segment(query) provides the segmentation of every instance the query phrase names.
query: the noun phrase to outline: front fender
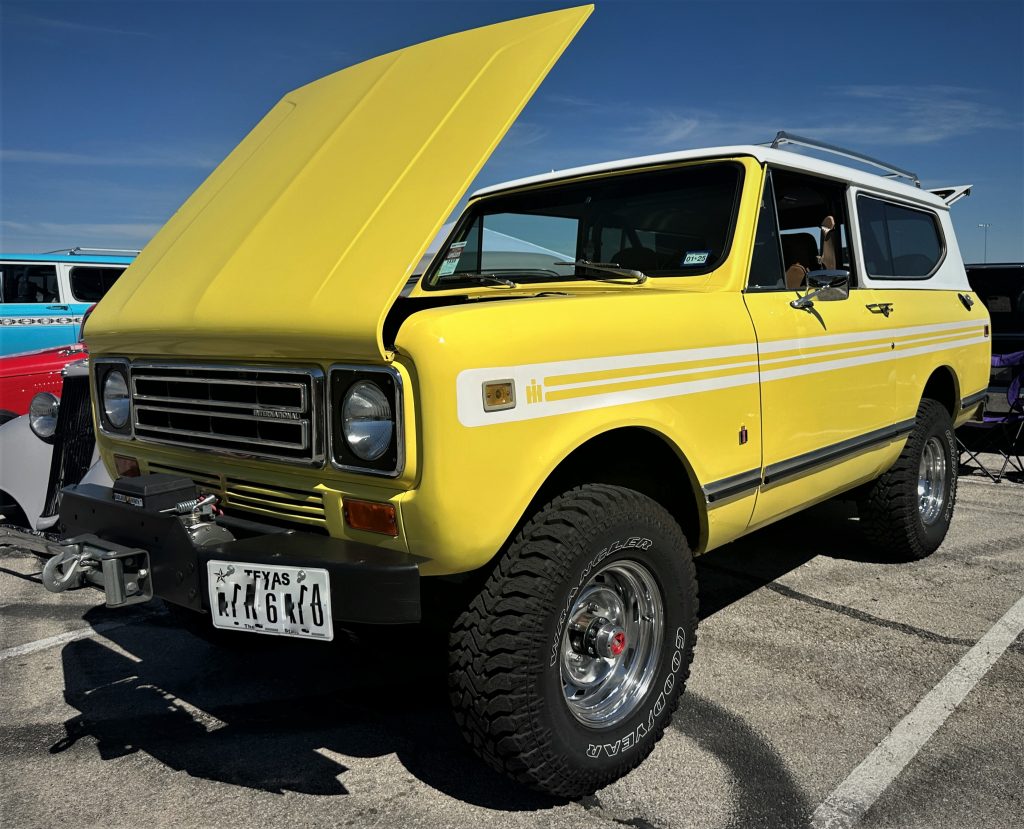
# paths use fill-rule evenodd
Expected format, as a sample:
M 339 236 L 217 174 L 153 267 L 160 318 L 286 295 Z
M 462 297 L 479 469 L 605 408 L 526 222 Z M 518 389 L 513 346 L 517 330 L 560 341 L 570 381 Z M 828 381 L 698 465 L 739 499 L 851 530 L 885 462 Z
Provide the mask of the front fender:
M 20 416 L 0 426 L 0 491 L 4 492 L 15 501 L 27 517 L 30 526 L 34 529 L 39 529 L 39 518 L 45 499 L 53 447 L 39 439 L 31 430 L 28 416 Z
M 398 334 L 399 359 L 413 361 L 418 384 L 418 445 L 421 473 L 417 488 L 403 496 L 402 512 L 410 551 L 432 560 L 421 568 L 426 575 L 474 570 L 495 556 L 553 470 L 575 449 L 597 435 L 623 427 L 639 427 L 658 433 L 683 458 L 698 487 L 760 468 L 760 408 L 752 327 L 739 294 L 689 294 L 652 291 L 481 304 L 474 307 L 432 309 L 410 317 Z M 716 546 L 744 531 L 752 508 L 752 495 L 709 511 L 707 545 Z M 483 381 L 514 381 L 517 404 L 511 409 L 485 414 L 481 408 Z M 584 397 L 575 389 L 596 382 Z

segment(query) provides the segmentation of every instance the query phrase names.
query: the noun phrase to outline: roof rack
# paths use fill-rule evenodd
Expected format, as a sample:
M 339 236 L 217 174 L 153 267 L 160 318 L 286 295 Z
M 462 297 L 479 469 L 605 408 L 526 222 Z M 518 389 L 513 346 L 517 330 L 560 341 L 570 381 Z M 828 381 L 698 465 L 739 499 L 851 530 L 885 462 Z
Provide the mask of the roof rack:
M 141 250 L 133 249 L 97 248 L 75 246 L 77 247 L 54 250 L 45 252 L 48 254 L 59 254 L 64 253 L 72 255 L 92 255 L 97 254 L 120 255 L 138 255 Z
M 887 173 L 886 177 L 906 179 L 914 184 L 917 189 L 921 187 L 920 180 L 916 174 L 857 152 L 819 141 L 798 136 L 780 130 L 769 146 L 776 150 L 786 143 L 824 151 L 879 168 Z

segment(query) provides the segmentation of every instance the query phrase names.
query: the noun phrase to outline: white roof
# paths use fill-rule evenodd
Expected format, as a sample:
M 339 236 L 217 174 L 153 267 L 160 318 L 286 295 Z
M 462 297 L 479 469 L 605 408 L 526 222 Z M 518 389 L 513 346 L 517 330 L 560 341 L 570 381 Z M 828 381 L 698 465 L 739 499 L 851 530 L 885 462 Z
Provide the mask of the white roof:
M 761 162 L 788 169 L 816 174 L 879 191 L 944 210 L 949 208 L 942 199 L 930 193 L 899 181 L 795 152 L 756 145 L 737 145 L 731 146 L 685 150 L 619 160 L 578 167 L 512 180 L 480 189 L 473 193 L 471 199 L 521 187 L 569 179 L 592 174 L 658 165 L 681 161 L 746 156 L 750 156 Z

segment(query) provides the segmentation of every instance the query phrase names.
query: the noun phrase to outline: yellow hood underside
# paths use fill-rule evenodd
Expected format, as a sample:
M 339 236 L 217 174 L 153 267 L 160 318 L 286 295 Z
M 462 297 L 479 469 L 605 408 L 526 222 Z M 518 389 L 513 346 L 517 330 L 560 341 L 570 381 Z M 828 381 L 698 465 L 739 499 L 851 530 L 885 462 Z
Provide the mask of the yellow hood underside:
M 86 340 L 93 354 L 112 353 L 240 358 L 308 357 L 380 360 L 385 352 L 381 336 L 382 320 L 440 226 L 593 8 L 585 6 L 515 20 L 448 36 L 381 56 L 323 78 L 286 95 L 214 171 L 154 237 L 89 318 Z

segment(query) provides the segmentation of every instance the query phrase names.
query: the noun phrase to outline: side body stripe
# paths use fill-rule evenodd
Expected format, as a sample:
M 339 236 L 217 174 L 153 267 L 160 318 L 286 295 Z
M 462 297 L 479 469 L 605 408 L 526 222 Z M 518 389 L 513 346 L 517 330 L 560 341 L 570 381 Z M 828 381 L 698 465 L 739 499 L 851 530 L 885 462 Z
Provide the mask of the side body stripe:
M 742 343 L 712 347 L 463 370 L 457 377 L 457 405 L 460 424 L 472 428 L 681 396 L 895 360 L 986 342 L 982 323 L 971 321 L 895 328 L 881 331 L 770 341 L 761 344 L 761 369 L 758 373 L 757 343 Z M 496 379 L 513 379 L 520 406 L 502 411 L 484 412 L 481 384 Z

